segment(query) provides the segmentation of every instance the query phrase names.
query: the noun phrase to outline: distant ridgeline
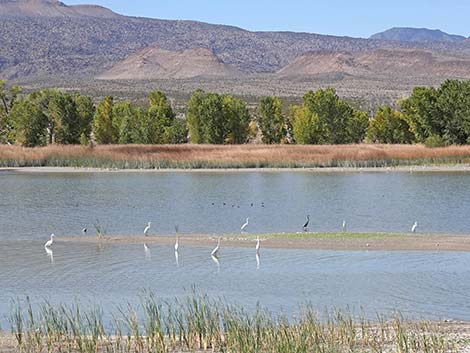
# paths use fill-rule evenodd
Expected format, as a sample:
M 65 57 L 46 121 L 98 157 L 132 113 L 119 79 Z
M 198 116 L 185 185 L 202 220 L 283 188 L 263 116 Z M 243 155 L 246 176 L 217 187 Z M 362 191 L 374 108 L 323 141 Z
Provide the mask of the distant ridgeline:
M 345 144 L 366 142 L 398 144 L 423 143 L 431 147 L 459 144 L 470 144 L 470 81 L 448 80 L 438 88 L 416 87 L 410 97 L 397 102 L 398 110 L 388 106 L 380 107 L 372 117 L 338 97 L 334 89 L 321 89 L 315 92 L 310 91 L 305 94 L 301 105 L 291 106 L 286 111 L 278 97 L 262 97 L 256 110 L 250 111 L 244 101 L 226 94 L 207 93 L 201 90 L 194 91 L 187 104 L 185 120 L 176 116 L 166 95 L 159 91 L 150 92 L 147 106 L 143 107 L 125 101 L 116 101 L 111 97 L 105 97 L 95 106 L 91 97 L 49 89 L 36 91 L 23 95 L 17 85 L 7 88 L 5 82 L 0 81 L 0 142 L 4 144 L 15 144 L 28 147 L 43 146 L 50 144 L 178 144 L 182 143 L 233 144 L 253 143 L 280 144 L 290 143 L 305 144 Z
M 94 5 L 78 5 L 70 6 L 55 0 L 0 0 L 0 77 L 10 80 L 30 79 L 71 78 L 127 79 L 138 80 L 165 78 L 195 78 L 212 75 L 239 78 L 242 74 L 277 75 L 282 69 L 282 78 L 324 73 L 339 72 L 351 75 L 377 74 L 385 72 L 394 78 L 417 74 L 423 76 L 431 74 L 447 78 L 470 78 L 470 41 L 463 37 L 425 29 L 395 28 L 375 35 L 368 39 L 290 32 L 252 32 L 232 26 L 216 25 L 192 21 L 164 20 L 123 16 L 103 7 Z M 333 58 L 333 64 L 314 65 L 320 55 L 337 55 L 351 56 L 353 64 Z M 399 60 L 403 62 L 401 66 L 394 64 Z M 411 59 L 403 60 L 409 53 Z M 385 56 L 390 58 L 383 62 Z

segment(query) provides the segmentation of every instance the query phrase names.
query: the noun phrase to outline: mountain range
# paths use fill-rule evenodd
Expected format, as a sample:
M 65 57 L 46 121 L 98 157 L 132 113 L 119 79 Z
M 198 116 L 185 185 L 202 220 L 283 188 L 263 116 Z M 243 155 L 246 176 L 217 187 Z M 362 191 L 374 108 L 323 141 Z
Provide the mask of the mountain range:
M 165 20 L 123 16 L 103 7 L 92 5 L 69 6 L 57 0 L 0 0 L 0 78 L 22 82 L 37 80 L 84 78 L 100 80 L 176 80 L 206 77 L 221 79 L 251 77 L 270 77 L 279 80 L 313 77 L 324 74 L 338 74 L 361 77 L 387 76 L 396 80 L 401 77 L 417 76 L 443 78 L 470 78 L 470 40 L 460 36 L 452 35 L 436 30 L 408 28 L 394 28 L 366 38 L 341 37 L 308 33 L 282 32 L 254 32 L 231 26 L 216 25 L 193 21 Z

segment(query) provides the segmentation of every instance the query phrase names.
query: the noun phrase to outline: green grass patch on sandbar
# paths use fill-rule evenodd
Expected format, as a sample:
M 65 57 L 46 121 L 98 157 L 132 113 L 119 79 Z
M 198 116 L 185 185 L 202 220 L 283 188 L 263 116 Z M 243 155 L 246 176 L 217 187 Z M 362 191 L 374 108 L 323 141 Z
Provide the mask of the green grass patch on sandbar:
M 240 238 L 241 237 L 251 239 L 255 239 L 259 236 L 265 239 L 279 239 L 294 240 L 298 239 L 305 240 L 315 239 L 328 240 L 372 240 L 370 239 L 379 240 L 383 240 L 393 238 L 402 238 L 409 237 L 411 234 L 399 233 L 392 233 L 370 232 L 363 233 L 359 232 L 321 232 L 317 233 L 313 232 L 289 232 L 285 233 L 277 233 L 255 234 L 224 235 L 225 238 L 230 239 Z

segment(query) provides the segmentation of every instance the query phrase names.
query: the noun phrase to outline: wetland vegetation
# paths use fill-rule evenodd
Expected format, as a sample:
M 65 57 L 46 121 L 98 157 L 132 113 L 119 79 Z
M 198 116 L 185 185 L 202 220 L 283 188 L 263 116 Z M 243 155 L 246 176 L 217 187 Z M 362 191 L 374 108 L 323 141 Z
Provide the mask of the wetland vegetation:
M 97 307 L 85 311 L 78 305 L 68 306 L 64 305 L 54 306 L 47 302 L 34 309 L 28 299 L 25 304 L 17 301 L 12 304 L 10 348 L 23 352 L 61 352 L 80 353 L 113 352 L 129 353 L 164 352 L 228 352 L 239 353 L 256 352 L 265 353 L 312 352 L 316 353 L 365 352 L 442 353 L 457 352 L 462 339 L 443 334 L 439 326 L 430 322 L 407 322 L 398 314 L 390 318 L 378 316 L 373 322 L 343 311 L 335 311 L 319 313 L 308 304 L 299 307 L 299 314 L 292 317 L 285 315 L 274 315 L 260 305 L 251 313 L 241 307 L 194 293 L 186 297 L 167 301 L 158 301 L 151 292 L 142 296 L 140 307 L 120 307 L 108 326 L 104 324 L 103 315 L 110 315 Z M 6 342 L 3 349 L 8 349 Z

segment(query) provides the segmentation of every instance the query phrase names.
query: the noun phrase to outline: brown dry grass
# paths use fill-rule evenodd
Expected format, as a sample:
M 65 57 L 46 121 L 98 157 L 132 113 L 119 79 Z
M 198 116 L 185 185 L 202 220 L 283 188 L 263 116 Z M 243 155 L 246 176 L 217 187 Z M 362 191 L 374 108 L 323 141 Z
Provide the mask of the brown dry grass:
M 72 166 L 95 167 L 136 168 L 245 168 L 280 167 L 372 167 L 419 164 L 470 163 L 470 146 L 454 146 L 442 148 L 427 148 L 421 145 L 362 145 L 329 145 L 315 146 L 281 145 L 272 146 L 264 145 L 217 146 L 213 145 L 114 145 L 90 147 L 54 145 L 40 148 L 24 148 L 16 146 L 0 146 L 0 166 L 7 167 L 36 166 Z

